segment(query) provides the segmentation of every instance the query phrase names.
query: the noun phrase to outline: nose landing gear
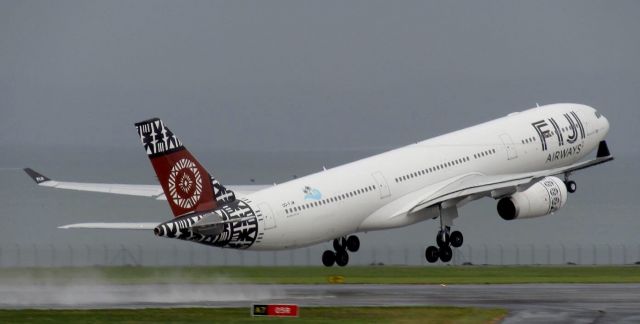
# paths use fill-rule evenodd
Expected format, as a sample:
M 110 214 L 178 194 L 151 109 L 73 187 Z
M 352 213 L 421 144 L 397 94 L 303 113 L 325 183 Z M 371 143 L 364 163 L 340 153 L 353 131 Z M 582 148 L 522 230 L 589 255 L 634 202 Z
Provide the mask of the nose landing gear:
M 354 235 L 351 235 L 347 237 L 342 237 L 338 239 L 333 239 L 333 246 L 334 250 L 327 250 L 323 252 L 322 259 L 323 265 L 330 267 L 336 264 L 341 267 L 343 267 L 347 265 L 349 261 L 349 257 L 348 252 L 357 252 L 360 246 L 360 242 L 358 237 Z
M 571 181 L 571 180 L 569 181 L 565 181 L 565 184 L 569 193 L 573 193 L 577 191 L 577 185 L 575 181 Z
M 575 181 L 570 180 L 570 173 L 565 173 L 564 179 L 564 183 L 569 193 L 575 193 L 577 190 L 577 185 Z

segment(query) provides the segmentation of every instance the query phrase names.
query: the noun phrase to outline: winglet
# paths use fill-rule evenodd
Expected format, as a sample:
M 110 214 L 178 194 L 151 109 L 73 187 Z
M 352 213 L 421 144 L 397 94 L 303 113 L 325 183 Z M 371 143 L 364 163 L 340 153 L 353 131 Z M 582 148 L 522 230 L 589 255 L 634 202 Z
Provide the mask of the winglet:
M 23 170 L 38 184 L 48 181 L 52 180 L 30 168 L 24 168 Z
M 606 141 L 601 141 L 599 144 L 599 145 L 596 158 L 607 157 L 611 155 L 607 145 Z

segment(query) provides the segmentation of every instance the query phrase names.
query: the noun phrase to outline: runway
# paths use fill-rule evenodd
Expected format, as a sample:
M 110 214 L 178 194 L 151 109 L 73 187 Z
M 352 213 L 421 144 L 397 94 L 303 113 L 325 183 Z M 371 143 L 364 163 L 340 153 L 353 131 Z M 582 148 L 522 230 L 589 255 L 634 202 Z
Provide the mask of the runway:
M 118 285 L 88 284 L 67 286 L 45 285 L 0 285 L 0 308 L 132 308 L 155 307 L 247 307 L 253 303 L 295 303 L 303 306 L 419 306 L 426 305 L 496 307 L 509 309 L 509 314 L 503 323 L 610 323 L 640 323 L 640 284 L 543 284 L 503 285 L 330 285 L 261 285 L 220 283 L 222 284 Z

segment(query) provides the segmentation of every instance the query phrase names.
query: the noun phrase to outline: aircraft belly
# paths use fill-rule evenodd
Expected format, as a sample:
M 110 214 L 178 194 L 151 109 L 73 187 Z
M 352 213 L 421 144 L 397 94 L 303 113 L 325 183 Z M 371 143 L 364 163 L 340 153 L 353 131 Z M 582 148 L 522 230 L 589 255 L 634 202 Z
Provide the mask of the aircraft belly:
M 265 230 L 260 240 L 250 247 L 251 250 L 268 250 L 297 248 L 316 244 L 328 241 L 356 232 L 358 225 L 366 216 L 363 211 L 353 207 L 351 210 L 341 209 L 337 209 L 327 210 L 328 214 L 314 211 L 303 213 L 288 217 L 281 215 L 277 218 L 278 226 L 275 228 Z M 261 235 L 264 231 L 260 230 Z

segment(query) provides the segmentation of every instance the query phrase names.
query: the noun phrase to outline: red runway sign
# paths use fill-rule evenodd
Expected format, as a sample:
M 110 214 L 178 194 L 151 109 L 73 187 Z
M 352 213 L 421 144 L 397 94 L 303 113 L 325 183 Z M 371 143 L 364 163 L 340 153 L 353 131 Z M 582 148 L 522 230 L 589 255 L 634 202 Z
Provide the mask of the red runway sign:
M 252 316 L 264 316 L 287 317 L 297 317 L 299 312 L 299 308 L 297 305 L 285 304 L 273 304 L 269 305 L 252 305 Z

